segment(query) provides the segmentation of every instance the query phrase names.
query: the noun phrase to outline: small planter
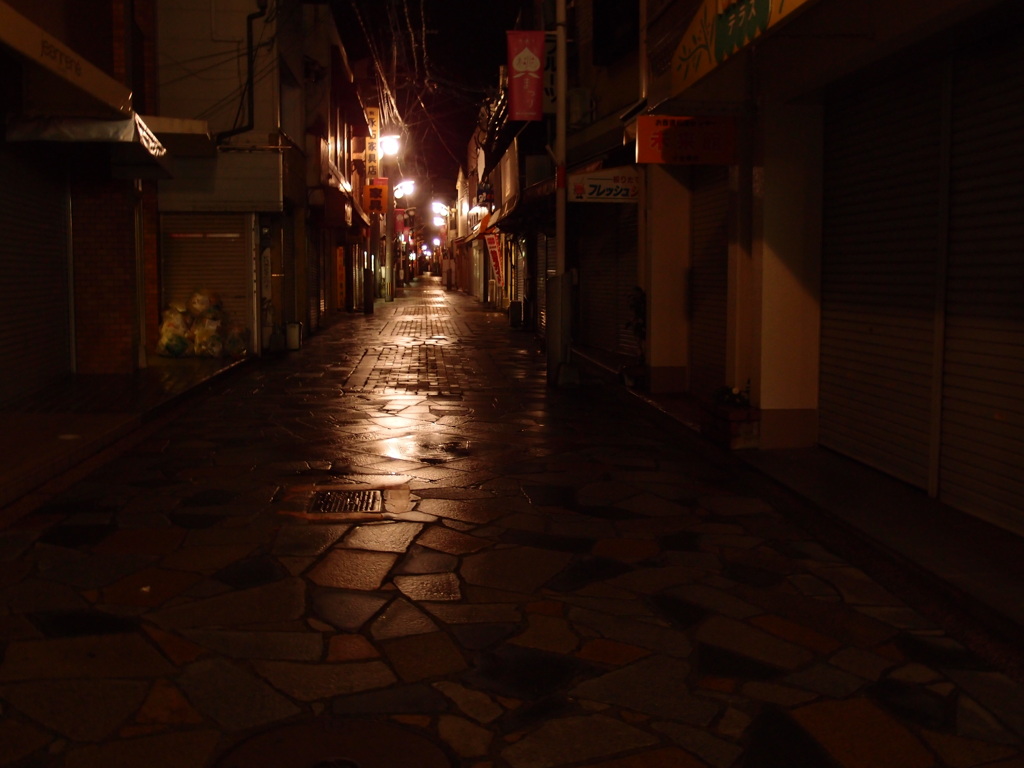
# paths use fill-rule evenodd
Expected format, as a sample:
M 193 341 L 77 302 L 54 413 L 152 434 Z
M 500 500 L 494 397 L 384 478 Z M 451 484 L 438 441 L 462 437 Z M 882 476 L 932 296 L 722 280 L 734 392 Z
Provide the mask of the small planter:
M 637 390 L 646 391 L 648 386 L 648 369 L 646 365 L 640 363 L 632 365 L 625 366 L 620 369 L 620 373 L 622 381 L 626 387 Z
M 705 406 L 702 412 L 701 434 L 716 444 L 732 450 L 757 447 L 759 443 L 759 431 L 760 413 L 759 409 L 749 406 L 713 404 Z

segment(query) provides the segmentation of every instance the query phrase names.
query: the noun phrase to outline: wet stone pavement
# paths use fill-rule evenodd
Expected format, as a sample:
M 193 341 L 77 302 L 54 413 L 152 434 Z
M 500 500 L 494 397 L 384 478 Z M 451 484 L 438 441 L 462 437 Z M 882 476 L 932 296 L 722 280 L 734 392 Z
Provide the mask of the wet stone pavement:
M 425 278 L 370 316 L 344 316 L 298 351 L 239 370 L 185 405 L 151 437 L 0 532 L 0 765 L 79 768 L 305 768 L 602 766 L 606 767 L 1023 768 L 1024 692 L 1008 675 L 976 656 L 896 595 L 804 531 L 721 453 L 645 419 L 614 394 L 595 384 L 559 390 L 546 386 L 543 355 L 532 335 L 509 328 L 504 316 Z

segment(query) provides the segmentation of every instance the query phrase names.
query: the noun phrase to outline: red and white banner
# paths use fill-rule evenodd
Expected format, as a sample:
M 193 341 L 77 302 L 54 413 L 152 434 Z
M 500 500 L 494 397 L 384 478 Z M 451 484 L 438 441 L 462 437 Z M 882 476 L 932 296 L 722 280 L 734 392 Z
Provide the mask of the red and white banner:
M 543 118 L 544 84 L 545 33 L 541 31 L 507 31 L 508 76 L 509 80 L 509 119 L 516 121 L 539 120 Z
M 498 286 L 504 287 L 503 270 L 503 266 L 498 233 L 485 233 L 484 238 L 490 256 L 494 278 Z

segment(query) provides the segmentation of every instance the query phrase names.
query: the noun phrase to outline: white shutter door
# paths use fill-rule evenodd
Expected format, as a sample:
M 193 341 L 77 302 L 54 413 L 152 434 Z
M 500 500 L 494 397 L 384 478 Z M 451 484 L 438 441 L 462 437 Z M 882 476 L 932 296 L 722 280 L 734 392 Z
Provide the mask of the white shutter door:
M 940 230 L 940 167 L 941 81 L 937 68 L 915 71 L 833 95 L 826 103 L 822 277 L 822 321 L 819 443 L 923 488 L 928 486 L 931 399 L 934 371 L 937 234 Z
M 251 330 L 253 309 L 253 257 L 247 234 L 248 215 L 242 214 L 187 214 L 169 213 L 162 216 L 162 289 L 163 303 L 185 303 L 194 292 L 207 289 L 218 294 L 230 322 L 239 324 Z
M 955 59 L 952 106 L 949 264 L 948 268 L 942 442 L 940 472 L 940 498 L 947 503 L 1010 528 L 1024 532 L 1024 284 L 1024 58 L 1021 54 L 1024 38 L 1019 31 L 1006 40 L 986 44 Z

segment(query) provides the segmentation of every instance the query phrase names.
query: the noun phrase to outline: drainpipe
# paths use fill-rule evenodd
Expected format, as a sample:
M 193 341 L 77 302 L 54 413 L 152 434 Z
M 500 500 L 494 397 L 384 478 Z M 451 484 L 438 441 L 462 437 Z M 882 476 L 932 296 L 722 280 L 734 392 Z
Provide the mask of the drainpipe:
M 248 119 L 244 125 L 216 134 L 216 143 L 219 144 L 231 137 L 252 130 L 254 126 L 255 103 L 254 86 L 255 53 L 254 44 L 253 22 L 257 19 L 266 16 L 267 10 L 267 0 L 257 0 L 258 11 L 247 15 L 247 81 L 246 85 L 248 112 Z

